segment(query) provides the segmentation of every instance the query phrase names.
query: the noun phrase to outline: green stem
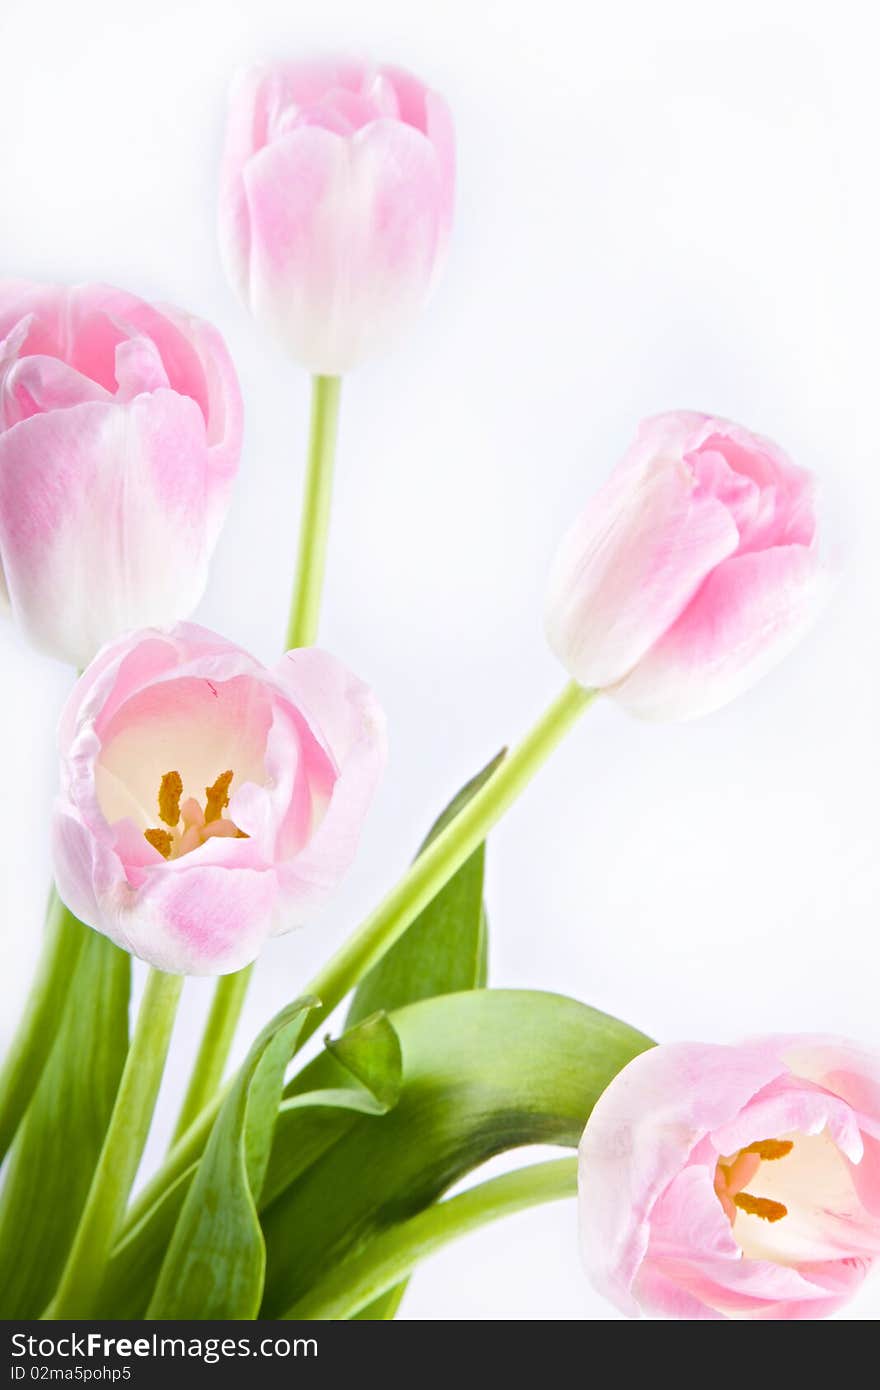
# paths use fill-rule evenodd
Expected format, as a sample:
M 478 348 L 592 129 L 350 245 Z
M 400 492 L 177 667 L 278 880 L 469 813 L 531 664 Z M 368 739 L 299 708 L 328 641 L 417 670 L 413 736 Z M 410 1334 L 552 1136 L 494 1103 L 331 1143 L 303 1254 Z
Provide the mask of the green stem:
M 285 645 L 285 650 L 313 645 L 317 636 L 327 551 L 342 378 L 316 375 L 312 379 L 310 431 L 295 572 Z M 252 973 L 253 965 L 219 980 L 191 1079 L 176 1125 L 173 1143 L 177 1142 L 215 1094 L 222 1078 Z
M 62 903 L 53 888 L 49 903 L 41 958 L 26 1008 L 0 1073 L 0 1162 L 6 1154 L 36 1087 L 55 1038 L 57 1028 L 62 1016 L 70 985 L 87 930 Z
M 172 1140 L 172 1147 L 182 1137 L 218 1090 L 232 1043 L 253 967 L 249 966 L 239 971 L 222 977 L 217 982 L 211 1007 L 186 1094 L 180 1112 Z
M 569 1157 L 520 1169 L 481 1184 L 429 1208 L 373 1238 L 363 1250 L 340 1264 L 283 1315 L 288 1320 L 345 1320 L 353 1317 L 408 1276 L 417 1264 L 453 1240 L 496 1219 L 536 1205 L 575 1196 L 577 1191 L 577 1158 Z
M 369 969 L 373 968 L 484 839 L 582 713 L 593 703 L 599 693 L 570 682 L 519 744 L 507 754 L 489 780 L 409 868 L 389 894 L 304 991 L 321 999 L 322 1007 L 307 1013 L 297 1046 L 301 1046 Z M 135 1202 L 124 1227 L 128 1235 L 175 1180 L 197 1159 L 205 1144 L 223 1095 L 215 1096 L 173 1148 L 163 1165 Z
M 299 534 L 297 559 L 287 633 L 286 649 L 312 645 L 317 635 L 326 559 L 341 385 L 340 377 L 315 376 L 313 380 L 310 431 L 305 484 Z
M 80 1223 L 48 1317 L 74 1319 L 86 1318 L 96 1313 L 94 1303 L 100 1287 L 108 1258 L 125 1213 L 125 1209 L 145 1145 L 161 1080 L 184 977 L 150 971 L 109 1125 Z
M 482 842 L 527 785 L 573 724 L 597 697 L 599 691 L 585 689 L 572 680 L 563 690 L 520 743 L 505 756 L 492 776 L 434 841 L 420 854 L 390 893 L 311 982 L 305 992 L 322 1000 L 322 1007 L 307 1014 L 299 1041 L 300 1046 L 317 1029 L 361 978 L 377 963 Z

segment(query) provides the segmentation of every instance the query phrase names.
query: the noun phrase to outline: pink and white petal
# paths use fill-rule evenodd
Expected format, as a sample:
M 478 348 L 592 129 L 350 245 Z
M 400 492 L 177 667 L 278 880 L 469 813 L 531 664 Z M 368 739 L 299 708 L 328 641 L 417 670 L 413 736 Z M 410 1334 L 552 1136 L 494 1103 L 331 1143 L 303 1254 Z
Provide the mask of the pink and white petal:
M 837 1094 L 870 1122 L 880 1122 L 880 1059 L 877 1055 L 847 1040 L 834 1037 L 819 1037 L 793 1040 L 786 1059 L 793 1072 Z
M 862 1259 L 830 1261 L 794 1267 L 760 1260 L 744 1259 L 738 1262 L 684 1266 L 664 1266 L 664 1272 L 696 1297 L 729 1319 L 768 1320 L 812 1320 L 826 1317 L 847 1303 L 864 1280 L 868 1263 Z
M 21 349 L 22 353 L 62 357 L 66 332 L 68 291 L 65 287 L 25 281 L 7 280 L 0 282 L 0 338 L 5 338 L 22 319 L 28 318 L 28 331 Z
M 633 713 L 647 719 L 687 720 L 716 710 L 753 685 L 788 654 L 812 626 L 828 598 L 829 584 L 816 552 L 801 546 L 784 546 L 762 552 L 737 555 L 724 561 L 712 572 L 678 619 L 638 662 L 633 671 L 607 692 Z
M 725 1259 L 740 1260 L 741 1252 L 714 1187 L 714 1161 L 711 1166 L 690 1164 L 674 1177 L 653 1207 L 650 1224 L 650 1240 L 647 1259 L 653 1262 L 668 1258 L 708 1260 Z
M 809 1083 L 790 1077 L 781 1077 L 762 1089 L 734 1119 L 716 1128 L 710 1136 L 718 1154 L 727 1155 L 765 1138 L 791 1134 L 816 1135 L 826 1129 L 836 1145 L 853 1162 L 858 1162 L 862 1155 L 863 1147 L 856 1116 L 851 1107 L 837 1097 Z
M 82 668 L 114 635 L 148 623 L 169 623 L 191 610 L 200 599 L 207 579 L 209 548 L 206 532 L 207 450 L 202 416 L 195 402 L 166 390 L 124 405 L 92 403 L 33 417 L 0 435 L 0 551 L 14 615 L 34 643 Z
M 15 360 L 2 375 L 0 412 L 5 430 L 34 415 L 90 402 L 110 402 L 113 398 L 105 389 L 59 359 L 40 355 L 29 355 Z
M 859 1200 L 868 1214 L 876 1220 L 880 1219 L 880 1138 L 863 1133 L 863 1151 L 860 1161 L 850 1165 L 850 1177 Z
M 302 127 L 260 151 L 244 169 L 252 238 L 248 300 L 251 309 L 293 356 L 315 371 L 339 375 L 391 341 L 420 307 L 429 288 L 441 238 L 443 179 L 435 149 L 423 134 L 396 121 L 380 119 L 347 140 L 319 127 Z
M 127 634 L 105 645 L 76 682 L 63 708 L 59 723 L 58 746 L 64 763 L 85 729 L 90 737 L 95 729 L 100 733 L 121 703 L 163 673 L 173 671 L 177 657 L 177 649 L 171 634 L 156 629 L 143 629 Z
M 646 470 L 664 463 L 680 463 L 702 438 L 711 418 L 701 412 L 678 410 L 663 413 L 643 419 L 638 425 L 635 437 L 613 473 L 625 480 L 631 475 L 641 477 Z
M 130 338 L 146 337 L 154 344 L 160 355 L 171 390 L 195 400 L 207 425 L 208 415 L 207 383 L 199 353 L 187 337 L 162 310 L 137 297 L 115 287 L 97 284 L 75 286 L 69 292 L 69 349 L 64 355 L 82 371 L 113 389 L 116 384 L 116 354 L 119 344 Z
M 302 740 L 300 775 L 306 777 L 311 787 L 326 788 L 330 796 L 319 822 L 304 847 L 279 866 L 279 877 L 285 899 L 285 910 L 278 928 L 283 931 L 300 924 L 349 869 L 357 850 L 365 820 L 387 760 L 387 735 L 384 715 L 372 690 L 328 654 L 314 647 L 288 652 L 276 669 L 276 678 L 308 725 L 311 734 L 330 761 L 336 777 L 326 778 L 323 760 L 316 764 L 306 739 Z M 286 823 L 279 838 L 279 848 L 296 843 L 295 826 Z M 297 807 L 291 806 L 291 815 L 295 817 Z
M 453 118 L 449 106 L 439 94 L 426 87 L 418 78 L 403 69 L 384 65 L 379 71 L 393 86 L 399 118 L 427 136 L 435 148 L 441 173 L 441 241 L 445 247 L 451 227 L 454 199 L 455 171 L 455 146 Z
M 337 658 L 317 647 L 291 649 L 283 656 L 274 669 L 276 684 L 305 719 L 316 741 L 325 749 L 336 768 L 341 769 L 354 751 L 365 742 L 375 749 L 380 759 L 380 773 L 387 755 L 387 732 L 384 714 L 372 689 L 356 676 Z
M 164 316 L 194 348 L 201 362 L 206 387 L 207 439 L 216 476 L 220 501 L 225 510 L 226 491 L 220 484 L 228 483 L 236 474 L 240 460 L 243 434 L 243 400 L 236 370 L 222 335 L 208 322 L 169 305 L 161 305 Z
M 655 1263 L 648 1258 L 639 1270 L 633 1286 L 633 1308 L 630 1315 L 637 1316 L 641 1313 L 668 1320 L 726 1320 L 724 1314 L 717 1311 L 692 1292 L 665 1274 L 662 1263 Z
M 139 394 L 169 387 L 169 381 L 161 355 L 152 340 L 144 336 L 125 339 L 116 349 L 115 360 L 115 374 L 118 388 L 116 399 L 127 402 Z
M 635 469 L 627 459 L 601 491 L 595 495 L 562 542 L 551 572 L 546 605 L 546 630 L 551 647 L 568 670 L 583 686 L 605 688 L 624 678 L 689 606 L 709 573 L 736 550 L 739 538 L 735 523 L 723 503 L 696 489 L 682 463 L 662 460 L 648 468 Z
M 79 920 L 108 937 L 123 950 L 131 951 L 132 946 L 121 924 L 105 912 L 106 903 L 127 889 L 125 875 L 110 843 L 97 838 L 83 823 L 74 807 L 60 798 L 54 808 L 51 831 L 51 848 L 56 889 L 62 901 Z
M 253 962 L 271 932 L 278 888 L 273 872 L 250 868 L 232 868 L 215 864 L 202 864 L 169 875 L 164 864 L 152 872 L 137 891 L 122 893 L 113 905 L 112 917 L 119 935 L 128 938 L 132 952 L 156 968 L 173 973 L 197 975 L 227 974 Z M 215 840 L 212 847 L 237 843 Z
M 784 1071 L 773 1039 L 760 1039 L 734 1047 L 682 1042 L 654 1048 L 636 1058 L 615 1078 L 595 1106 L 579 1146 L 579 1204 L 582 1248 L 585 1266 L 594 1285 L 624 1311 L 633 1312 L 632 1283 L 649 1246 L 651 1212 L 663 1192 L 685 1165 L 701 1138 L 737 1115 L 755 1093 Z

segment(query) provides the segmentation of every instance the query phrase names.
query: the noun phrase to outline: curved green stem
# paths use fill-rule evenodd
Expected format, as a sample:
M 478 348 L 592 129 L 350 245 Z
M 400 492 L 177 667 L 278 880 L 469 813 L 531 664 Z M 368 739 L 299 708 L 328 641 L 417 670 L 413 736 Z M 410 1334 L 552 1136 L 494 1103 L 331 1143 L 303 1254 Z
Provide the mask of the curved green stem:
M 5 1155 L 28 1106 L 52 1047 L 87 929 L 66 908 L 53 889 L 49 903 L 44 941 L 37 975 L 32 986 L 26 1008 L 0 1073 L 0 1162 Z
M 384 955 L 484 839 L 584 711 L 593 703 L 599 693 L 570 682 L 519 744 L 505 756 L 489 780 L 409 868 L 389 894 L 316 977 L 306 992 L 322 1000 L 322 1007 L 307 1013 L 298 1042 L 298 1048 L 345 996 Z M 222 1095 L 216 1095 L 177 1142 L 164 1163 L 133 1206 L 124 1228 L 128 1235 L 175 1180 L 199 1157 L 219 1108 Z
M 312 645 L 317 637 L 327 551 L 342 378 L 316 375 L 313 379 L 309 442 L 295 571 L 285 646 L 285 650 Z M 219 980 L 206 1027 L 174 1133 L 175 1144 L 215 1094 L 222 1078 L 253 970 L 253 965 Z
M 184 977 L 150 971 L 107 1133 L 80 1223 L 52 1305 L 46 1317 L 76 1319 L 95 1315 L 94 1302 L 115 1237 L 119 1230 L 147 1137 L 161 1080 Z
M 300 1047 L 349 992 L 382 957 L 488 835 L 582 713 L 595 701 L 599 691 L 585 689 L 572 680 L 517 746 L 506 755 L 490 778 L 451 822 L 415 860 L 390 893 L 312 981 L 305 992 L 322 1000 L 322 1008 L 311 1011 L 306 1017 L 299 1041 Z
M 218 980 L 202 1039 L 172 1139 L 172 1147 L 183 1136 L 218 1090 L 237 1025 L 253 967 L 249 966 L 242 970 L 222 977 Z
M 488 1181 L 430 1207 L 372 1239 L 364 1249 L 340 1264 L 282 1316 L 286 1319 L 311 1320 L 343 1320 L 352 1318 L 411 1273 L 415 1266 L 453 1240 L 496 1219 L 536 1205 L 575 1196 L 577 1191 L 577 1158 L 569 1157 L 523 1168 Z

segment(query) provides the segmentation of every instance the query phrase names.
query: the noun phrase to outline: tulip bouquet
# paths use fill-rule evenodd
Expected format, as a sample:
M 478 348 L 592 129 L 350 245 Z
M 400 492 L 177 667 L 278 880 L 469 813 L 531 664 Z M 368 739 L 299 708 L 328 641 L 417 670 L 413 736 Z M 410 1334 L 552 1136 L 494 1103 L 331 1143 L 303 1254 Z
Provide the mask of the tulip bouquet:
M 340 659 L 317 646 L 341 377 L 401 334 L 433 285 L 451 232 L 454 174 L 452 121 L 445 102 L 407 72 L 327 60 L 249 70 L 232 89 L 220 197 L 220 241 L 231 281 L 256 320 L 313 378 L 313 408 L 289 628 L 271 666 L 188 620 L 204 589 L 239 461 L 243 412 L 235 370 L 220 335 L 197 317 L 102 286 L 0 285 L 0 595 L 26 636 L 79 671 L 59 724 L 60 788 L 50 822 L 55 876 L 39 973 L 4 1065 L 0 1095 L 0 1146 L 7 1159 L 0 1203 L 0 1309 L 6 1318 L 392 1319 L 418 1262 L 461 1234 L 512 1211 L 579 1193 L 585 1270 L 622 1311 L 690 1318 L 816 1318 L 843 1305 L 880 1252 L 880 1061 L 849 1042 L 813 1036 L 658 1046 L 637 1030 L 563 995 L 488 989 L 483 874 L 486 835 L 600 694 L 645 719 L 692 719 L 739 695 L 784 655 L 811 625 L 825 594 L 812 478 L 770 441 L 728 421 L 679 410 L 649 420 L 562 542 L 548 585 L 546 632 L 569 681 L 523 739 L 480 770 L 439 815 L 408 869 L 311 982 L 291 984 L 289 1005 L 266 1024 L 236 1071 L 226 1065 L 252 969 L 268 937 L 310 924 L 351 864 L 385 760 L 386 726 L 377 696 Z M 216 975 L 216 990 L 169 1154 L 134 1191 L 185 975 Z M 493 1155 L 537 1142 L 581 1151 L 445 1194 Z M 132 954 L 151 967 L 129 1036 Z M 304 1064 L 300 1049 L 332 1013 L 335 1026 Z

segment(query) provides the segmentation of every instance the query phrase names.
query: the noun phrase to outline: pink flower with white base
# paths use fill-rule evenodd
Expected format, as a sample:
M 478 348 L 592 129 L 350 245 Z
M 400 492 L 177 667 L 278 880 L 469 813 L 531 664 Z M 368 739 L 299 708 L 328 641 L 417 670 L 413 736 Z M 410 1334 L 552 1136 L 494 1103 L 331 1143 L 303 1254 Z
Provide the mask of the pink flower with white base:
M 847 1041 L 806 1035 L 763 1038 L 731 1046 L 685 1043 L 657 1047 L 637 1057 L 611 1083 L 593 1110 L 580 1144 L 579 1197 L 583 1258 L 592 1283 L 624 1312 L 687 1319 L 821 1319 L 847 1303 L 880 1257 L 880 1058 Z
M 170 631 L 142 630 L 106 648 L 80 679 L 69 700 L 60 725 L 62 788 L 54 815 L 53 842 L 58 894 L 80 919 L 161 970 L 191 974 L 224 974 L 253 961 L 266 939 L 310 920 L 350 866 L 386 755 L 384 718 L 372 692 L 331 656 L 314 648 L 290 651 L 272 671 L 226 640 L 194 625 L 182 624 Z
M 629 451 L 562 540 L 552 569 L 546 605 L 547 634 L 554 651 L 580 685 L 602 689 L 634 713 L 651 719 L 688 719 L 713 711 L 750 687 L 787 654 L 811 626 L 827 594 L 827 580 L 819 555 L 814 479 L 770 441 L 731 422 L 691 412 L 672 412 L 644 421 Z
M 241 449 L 242 405 L 235 370 L 220 336 L 209 324 L 167 306 L 157 308 L 125 292 L 100 285 L 61 287 L 9 282 L 0 284 L 0 593 L 29 639 L 39 648 L 83 668 L 103 644 L 127 630 L 150 623 L 167 624 L 188 616 L 203 595 L 210 559 L 226 514 Z
M 451 116 L 443 99 L 404 70 L 342 59 L 280 62 L 242 72 L 231 92 L 220 200 L 220 237 L 227 271 L 243 302 L 292 357 L 317 374 L 339 375 L 391 344 L 417 314 L 432 285 L 448 244 L 452 218 L 454 185 L 454 142 Z

